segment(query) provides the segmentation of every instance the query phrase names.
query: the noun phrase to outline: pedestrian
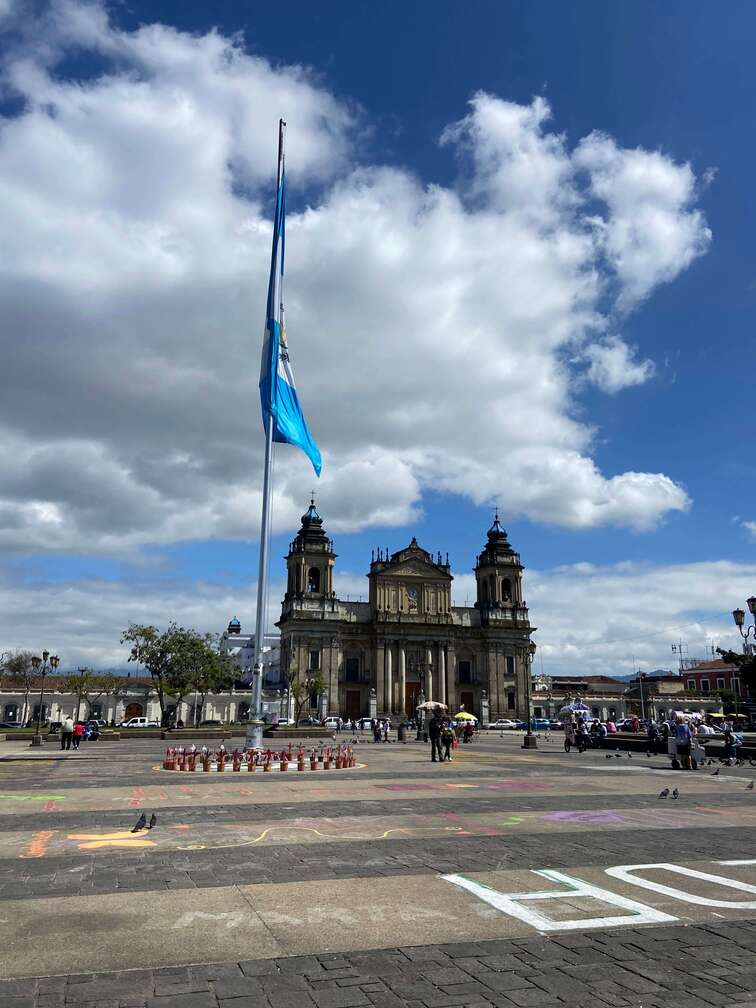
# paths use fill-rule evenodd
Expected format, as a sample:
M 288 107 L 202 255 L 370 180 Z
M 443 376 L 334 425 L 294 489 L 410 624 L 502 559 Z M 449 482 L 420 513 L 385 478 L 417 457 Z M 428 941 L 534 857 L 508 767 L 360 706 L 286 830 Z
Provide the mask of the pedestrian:
M 341 718 L 340 715 L 337 719 L 336 728 L 336 735 L 340 735 L 342 729 L 343 723 Z
M 74 725 L 72 717 L 67 716 L 62 723 L 61 732 L 61 750 L 70 750 L 73 735 Z
M 589 743 L 589 732 L 585 720 L 581 717 L 578 721 L 578 725 L 576 735 L 577 748 L 579 753 L 584 753 Z
M 73 748 L 78 751 L 80 743 L 84 735 L 84 723 L 78 720 L 73 727 L 73 735 L 72 739 L 73 743 Z
M 566 753 L 570 752 L 572 747 L 576 745 L 576 726 L 574 720 L 571 720 L 565 724 L 564 731 L 564 749 Z
M 683 769 L 688 770 L 692 770 L 691 759 L 691 752 L 692 736 L 689 726 L 683 717 L 678 715 L 676 720 L 675 733 L 676 751 L 681 763 Z
M 431 744 L 431 758 L 432 762 L 440 761 L 443 762 L 443 756 L 441 740 L 441 734 L 443 727 L 443 721 L 436 709 L 428 724 L 428 734 Z
M 372 720 L 373 728 L 373 737 L 374 743 L 380 743 L 382 736 L 382 728 L 380 720 Z
M 386 718 L 383 723 L 383 742 L 386 743 L 390 742 L 389 735 L 391 724 L 390 719 Z
M 443 760 L 452 761 L 451 750 L 455 740 L 455 734 L 453 728 L 449 722 L 444 724 L 441 735 L 441 739 L 443 747 Z

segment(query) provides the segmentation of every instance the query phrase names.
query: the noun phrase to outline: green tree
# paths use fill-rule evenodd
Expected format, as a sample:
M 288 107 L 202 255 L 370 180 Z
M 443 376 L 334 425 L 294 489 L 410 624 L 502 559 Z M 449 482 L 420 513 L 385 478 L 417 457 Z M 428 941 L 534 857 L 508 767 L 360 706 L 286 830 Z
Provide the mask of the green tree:
M 149 674 L 154 685 L 161 711 L 161 722 L 165 725 L 167 721 L 167 698 L 178 698 L 177 707 L 190 688 L 186 672 L 180 659 L 180 654 L 185 638 L 185 630 L 171 622 L 166 630 L 161 632 L 156 626 L 131 623 L 122 636 L 121 643 L 131 644 L 129 662 L 133 661 L 143 666 Z
M 224 679 L 226 667 L 217 653 L 217 638 L 209 634 L 201 634 L 192 629 L 185 629 L 172 622 L 164 632 L 151 625 L 131 624 L 121 637 L 121 642 L 131 644 L 130 661 L 138 662 L 148 671 L 153 682 L 160 706 L 162 723 L 167 724 L 167 701 L 171 699 L 177 708 L 189 693 L 193 692 L 196 684 L 209 686 L 205 693 L 214 691 Z
M 232 687 L 236 677 L 236 668 L 231 658 L 219 652 L 217 635 L 207 634 L 201 635 L 193 631 L 189 631 L 183 650 L 183 660 L 188 673 L 190 690 L 197 694 L 194 715 L 194 726 L 201 720 L 207 695 L 224 692 Z
M 752 695 L 756 695 L 756 654 L 747 655 L 729 650 L 724 650 L 717 647 L 717 653 L 722 657 L 725 662 L 735 666 L 738 670 L 742 685 L 746 688 L 747 692 Z
M 111 673 L 104 673 L 100 674 L 84 668 L 80 673 L 68 675 L 63 682 L 64 692 L 73 694 L 77 698 L 76 720 L 81 720 L 81 711 L 82 701 L 87 705 L 86 716 L 90 715 L 92 704 L 102 697 L 112 695 L 116 696 L 124 694 L 128 684 Z
M 39 674 L 34 668 L 31 661 L 32 652 L 24 650 L 18 650 L 4 657 L 0 669 L 8 681 L 9 685 L 23 691 L 24 699 L 20 721 L 22 725 L 27 721 L 29 709 L 29 697 L 31 690 L 37 686 L 39 679 Z
M 295 725 L 299 722 L 305 708 L 309 709 L 311 695 L 319 696 L 325 688 L 325 681 L 321 673 L 316 674 L 304 679 L 298 679 L 291 682 L 289 688 L 294 699 L 295 709 Z

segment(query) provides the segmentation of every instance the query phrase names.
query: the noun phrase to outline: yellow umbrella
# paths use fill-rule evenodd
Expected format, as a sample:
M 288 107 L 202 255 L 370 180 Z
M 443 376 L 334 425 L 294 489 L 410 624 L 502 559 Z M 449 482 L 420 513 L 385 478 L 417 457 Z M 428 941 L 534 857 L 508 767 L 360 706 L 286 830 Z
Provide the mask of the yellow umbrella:
M 461 711 L 453 716 L 455 720 L 467 720 L 476 721 L 477 719 L 472 715 L 465 711 Z

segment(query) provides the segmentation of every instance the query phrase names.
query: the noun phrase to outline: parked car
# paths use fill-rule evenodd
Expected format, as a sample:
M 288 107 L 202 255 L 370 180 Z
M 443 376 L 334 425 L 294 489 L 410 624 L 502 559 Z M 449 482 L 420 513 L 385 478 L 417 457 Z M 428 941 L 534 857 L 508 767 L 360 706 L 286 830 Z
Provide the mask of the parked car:
M 499 719 L 493 722 L 483 723 L 482 728 L 488 730 L 511 730 L 516 728 L 516 722 L 511 719 Z
M 222 720 L 218 719 L 205 719 L 200 722 L 200 727 L 219 727 L 223 725 Z
M 133 717 L 125 721 L 120 723 L 119 727 L 124 728 L 147 728 L 160 727 L 159 722 L 143 717 Z
M 102 719 L 92 718 L 87 720 L 86 724 L 92 726 L 96 726 L 100 729 L 107 727 L 108 722 Z
M 537 731 L 550 730 L 550 720 L 545 718 L 533 718 L 533 729 Z
M 344 719 L 341 719 L 337 716 L 327 716 L 323 723 L 323 726 L 330 729 L 337 729 L 339 720 L 341 720 L 342 726 L 343 728 L 347 726 L 348 722 Z
M 3 729 L 22 728 L 21 724 L 17 722 L 0 722 L 0 729 L 5 730 Z

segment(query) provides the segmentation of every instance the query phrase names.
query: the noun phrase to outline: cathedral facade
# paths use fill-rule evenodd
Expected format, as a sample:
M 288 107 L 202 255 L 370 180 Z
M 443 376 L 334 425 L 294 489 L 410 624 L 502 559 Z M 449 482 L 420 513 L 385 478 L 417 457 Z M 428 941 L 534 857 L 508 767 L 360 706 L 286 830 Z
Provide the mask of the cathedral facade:
M 453 713 L 462 708 L 484 720 L 527 716 L 526 680 L 530 672 L 528 647 L 533 630 L 522 594 L 522 565 L 496 515 L 475 565 L 477 599 L 472 607 L 451 605 L 452 575 L 447 557 L 433 556 L 412 539 L 408 546 L 390 555 L 382 550 L 373 553 L 368 576 L 368 602 L 342 601 L 334 588 L 335 551 L 312 501 L 286 557 L 288 577 L 280 621 L 282 673 L 292 681 L 325 680 L 325 692 L 318 700 L 319 712 L 350 718 L 369 716 L 413 717 L 420 699 L 445 702 Z

